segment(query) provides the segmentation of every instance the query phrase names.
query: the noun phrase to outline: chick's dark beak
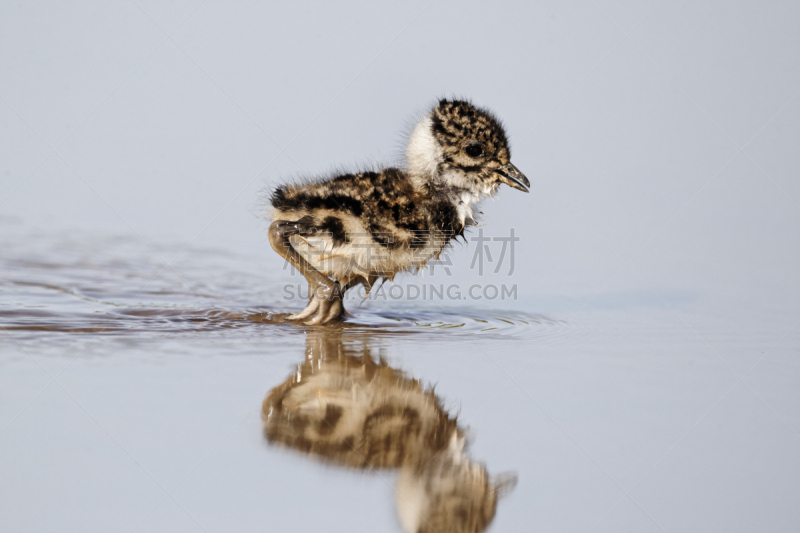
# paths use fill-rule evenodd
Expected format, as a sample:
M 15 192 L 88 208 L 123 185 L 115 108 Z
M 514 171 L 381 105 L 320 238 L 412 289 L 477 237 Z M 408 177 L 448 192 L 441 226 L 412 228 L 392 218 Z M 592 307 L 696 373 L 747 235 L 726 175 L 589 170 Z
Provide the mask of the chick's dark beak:
M 517 169 L 510 161 L 508 164 L 502 166 L 494 171 L 500 175 L 500 181 L 514 188 L 525 192 L 529 192 L 530 183 L 526 176 Z

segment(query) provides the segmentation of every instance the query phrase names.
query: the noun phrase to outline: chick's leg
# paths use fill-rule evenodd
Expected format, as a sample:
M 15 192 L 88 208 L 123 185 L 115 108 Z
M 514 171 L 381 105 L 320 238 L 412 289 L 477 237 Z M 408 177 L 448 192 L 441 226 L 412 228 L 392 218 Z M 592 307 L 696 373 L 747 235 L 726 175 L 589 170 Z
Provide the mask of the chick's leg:
M 295 250 L 288 238 L 292 235 L 307 235 L 316 233 L 316 228 L 310 226 L 299 221 L 276 221 L 269 227 L 269 239 L 273 249 L 288 261 L 305 277 L 309 284 L 309 303 L 304 310 L 297 314 L 289 315 L 289 319 L 303 322 L 309 325 L 326 323 L 335 320 L 344 314 L 344 308 L 342 302 L 343 291 L 338 283 L 332 280 L 315 268 Z

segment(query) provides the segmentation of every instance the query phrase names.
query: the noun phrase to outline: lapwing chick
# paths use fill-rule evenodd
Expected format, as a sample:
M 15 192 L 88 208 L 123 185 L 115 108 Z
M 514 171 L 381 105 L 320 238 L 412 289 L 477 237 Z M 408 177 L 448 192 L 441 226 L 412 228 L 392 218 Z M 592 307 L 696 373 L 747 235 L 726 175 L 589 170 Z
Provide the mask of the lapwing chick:
M 463 236 L 466 227 L 476 224 L 473 211 L 476 203 L 495 192 L 502 183 L 528 193 L 529 180 L 511 163 L 507 137 L 501 122 L 489 112 L 466 101 L 443 99 L 413 127 L 408 141 L 405 168 L 387 168 L 332 176 L 322 179 L 282 185 L 273 190 L 270 201 L 272 207 L 269 237 L 272 248 L 304 275 L 309 284 L 309 303 L 301 313 L 289 315 L 288 319 L 311 325 L 338 320 L 344 313 L 343 298 L 346 291 L 360 284 L 368 290 L 380 279 L 393 279 L 398 272 L 420 270 L 431 260 L 435 260 L 452 240 Z

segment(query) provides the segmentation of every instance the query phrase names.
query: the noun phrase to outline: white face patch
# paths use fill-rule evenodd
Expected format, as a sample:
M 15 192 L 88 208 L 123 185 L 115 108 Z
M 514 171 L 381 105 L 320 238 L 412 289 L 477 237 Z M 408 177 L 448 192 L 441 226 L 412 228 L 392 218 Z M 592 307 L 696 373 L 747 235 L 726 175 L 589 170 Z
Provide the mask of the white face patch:
M 435 176 L 439 164 L 443 159 L 442 151 L 435 139 L 432 132 L 432 119 L 428 116 L 424 116 L 415 127 L 410 136 L 406 152 L 407 163 L 409 172 L 413 176 L 418 176 L 426 178 L 431 178 Z

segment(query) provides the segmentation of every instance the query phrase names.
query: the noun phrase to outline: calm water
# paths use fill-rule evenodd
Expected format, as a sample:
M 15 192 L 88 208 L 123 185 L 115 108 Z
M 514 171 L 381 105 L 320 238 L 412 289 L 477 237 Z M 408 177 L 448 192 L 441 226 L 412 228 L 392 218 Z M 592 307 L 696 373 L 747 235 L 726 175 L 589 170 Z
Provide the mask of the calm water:
M 520 299 L 506 310 L 443 306 L 435 302 L 371 303 L 351 308 L 354 316 L 341 326 L 310 328 L 284 323 L 276 314 L 301 306 L 281 300 L 278 281 L 253 259 L 211 249 L 182 250 L 167 243 L 153 250 L 115 235 L 41 233 L 15 226 L 5 227 L 0 258 L 0 487 L 0 524 L 8 531 L 402 531 L 397 515 L 422 514 L 427 524 L 450 524 L 460 516 L 480 529 L 494 515 L 493 531 L 718 531 L 793 530 L 800 526 L 800 399 L 796 391 L 800 338 L 794 316 L 784 310 L 656 295 L 600 300 L 547 314 L 530 312 L 543 306 Z

